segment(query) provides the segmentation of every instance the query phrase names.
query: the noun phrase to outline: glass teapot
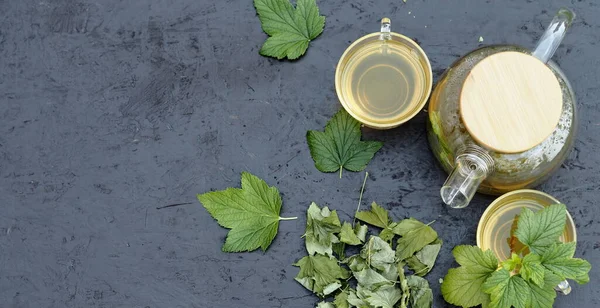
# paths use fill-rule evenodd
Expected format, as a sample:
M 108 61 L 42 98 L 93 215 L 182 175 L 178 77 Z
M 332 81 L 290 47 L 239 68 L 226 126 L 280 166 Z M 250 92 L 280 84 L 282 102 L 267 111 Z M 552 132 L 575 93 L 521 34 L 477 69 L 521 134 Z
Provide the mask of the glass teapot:
M 428 138 L 432 151 L 449 175 L 441 190 L 442 199 L 449 207 L 460 208 L 467 206 L 476 191 L 488 194 L 500 194 L 510 191 L 537 186 L 558 169 L 573 147 L 576 124 L 575 94 L 565 75 L 555 63 L 550 60 L 576 15 L 568 9 L 561 9 L 554 18 L 533 51 L 514 45 L 493 45 L 476 49 L 458 60 L 443 74 L 431 96 L 428 111 Z

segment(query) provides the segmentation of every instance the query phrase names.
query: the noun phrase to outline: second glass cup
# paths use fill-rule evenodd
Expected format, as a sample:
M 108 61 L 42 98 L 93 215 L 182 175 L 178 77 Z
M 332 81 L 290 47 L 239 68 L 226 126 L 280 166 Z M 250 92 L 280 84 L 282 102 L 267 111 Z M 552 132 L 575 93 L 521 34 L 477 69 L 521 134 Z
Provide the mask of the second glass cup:
M 339 60 L 336 70 L 335 81 L 338 98 L 347 112 L 360 122 L 369 127 L 379 129 L 387 129 L 396 127 L 414 117 L 425 105 L 429 97 L 432 86 L 432 72 L 430 63 L 424 51 L 412 39 L 397 33 L 391 32 L 391 23 L 389 18 L 383 18 L 381 22 L 381 31 L 363 36 L 350 45 Z

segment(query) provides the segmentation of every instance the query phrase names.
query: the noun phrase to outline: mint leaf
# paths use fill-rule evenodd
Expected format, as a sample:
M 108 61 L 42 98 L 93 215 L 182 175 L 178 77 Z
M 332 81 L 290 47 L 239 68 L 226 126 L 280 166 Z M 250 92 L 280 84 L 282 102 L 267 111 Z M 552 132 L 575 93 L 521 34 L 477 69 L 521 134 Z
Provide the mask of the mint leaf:
M 341 286 L 340 279 L 347 279 L 349 275 L 348 271 L 341 267 L 339 265 L 337 261 L 326 256 L 318 254 L 314 256 L 305 256 L 293 265 L 301 268 L 295 279 L 307 289 L 312 291 L 322 297 L 330 294 Z
M 530 253 L 523 258 L 522 262 L 522 266 L 520 270 L 521 277 L 526 280 L 528 280 L 541 287 L 544 287 L 544 274 L 545 270 L 541 263 L 541 257 L 533 253 Z
M 383 145 L 383 143 L 374 141 L 360 141 L 361 136 L 360 123 L 351 116 L 343 109 L 340 109 L 327 124 L 324 132 L 316 131 L 308 131 L 306 136 L 311 155 L 315 163 L 316 168 L 323 172 L 334 172 L 339 171 L 341 178 L 342 169 L 353 171 L 359 171 L 363 170 L 374 155 Z
M 323 30 L 325 21 L 325 17 L 319 15 L 319 10 L 316 4 L 315 0 L 297 0 L 295 9 L 288 0 L 254 0 L 254 4 L 260 19 L 263 31 L 270 36 L 265 42 L 260 51 L 261 55 L 274 57 L 280 59 L 287 57 L 289 59 L 296 59 L 303 55 L 306 51 L 310 41 L 320 35 Z
M 482 287 L 483 283 L 495 272 L 498 266 L 498 261 L 490 250 L 484 251 L 474 246 L 462 245 L 456 246 L 453 250 L 453 254 L 457 262 L 462 265 L 462 267 L 450 269 L 444 278 L 441 287 L 443 297 L 448 302 L 455 305 L 465 307 L 473 307 L 481 304 L 486 306 L 489 301 L 489 296 L 483 292 Z
M 380 228 L 385 228 L 389 225 L 390 221 L 387 210 L 378 205 L 374 202 L 372 202 L 370 211 L 361 211 L 356 214 L 356 218 L 364 222 Z
M 519 216 L 517 229 L 515 235 L 521 243 L 529 247 L 530 251 L 537 254 L 542 254 L 547 247 L 556 242 L 564 231 L 566 220 L 566 206 L 563 204 L 555 204 L 534 213 L 529 209 L 524 207 Z
M 540 286 L 528 281 L 527 282 L 530 288 L 531 294 L 531 308 L 552 308 L 557 293 L 554 289 L 562 280 L 561 278 L 551 272 L 546 270 L 544 274 L 544 278 L 543 287 Z
M 428 308 L 432 307 L 433 299 L 433 294 L 426 279 L 417 276 L 411 275 L 407 279 L 408 286 L 410 290 L 410 299 L 411 307 L 418 308 Z
M 346 222 L 344 222 L 341 228 L 340 237 L 340 241 L 346 244 L 353 245 L 358 245 L 362 243 L 361 241 L 355 233 L 350 223 Z
M 402 296 L 401 290 L 396 288 L 393 286 L 383 286 L 374 292 L 369 290 L 365 290 L 365 301 L 373 307 L 378 308 L 394 308 L 394 305 L 399 301 Z
M 509 271 L 502 268 L 491 275 L 485 282 L 482 287 L 485 293 L 490 294 L 491 299 L 490 308 L 504 308 L 512 306 L 516 308 L 525 308 L 529 306 L 531 302 L 531 295 L 529 286 L 520 276 L 511 276 Z
M 307 250 L 310 256 L 319 253 L 333 257 L 332 244 L 340 242 L 338 238 L 334 233 L 338 233 L 341 229 L 341 225 L 336 211 L 330 211 L 328 207 L 324 207 L 321 209 L 313 201 L 307 211 L 307 224 L 304 236 Z
M 277 232 L 280 220 L 297 219 L 295 218 L 281 218 L 279 215 L 282 203 L 278 188 L 268 186 L 262 179 L 244 171 L 241 176 L 241 188 L 228 188 L 224 190 L 196 195 L 198 199 L 215 220 L 223 227 L 231 229 L 228 233 L 226 241 L 221 250 L 227 252 L 235 252 L 250 251 L 260 248 L 264 251 L 269 247 Z
M 399 262 L 400 261 L 404 260 L 411 256 L 416 252 L 420 250 L 428 244 L 432 243 L 438 236 L 436 231 L 428 225 L 423 225 L 415 229 L 408 232 L 401 238 L 397 241 L 396 252 L 396 256 Z

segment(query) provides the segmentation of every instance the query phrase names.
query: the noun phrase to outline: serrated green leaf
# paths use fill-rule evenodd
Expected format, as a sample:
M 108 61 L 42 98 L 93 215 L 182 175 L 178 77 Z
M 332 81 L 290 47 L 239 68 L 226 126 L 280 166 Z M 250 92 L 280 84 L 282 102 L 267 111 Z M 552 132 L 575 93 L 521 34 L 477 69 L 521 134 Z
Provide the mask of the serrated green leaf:
M 413 271 L 415 275 L 422 276 L 426 275 L 433 268 L 436 259 L 439 253 L 442 244 L 441 240 L 438 239 L 431 244 L 424 247 L 414 255 L 407 259 L 407 264 Z
M 393 221 L 389 226 L 383 229 L 382 230 L 379 234 L 379 237 L 385 241 L 391 244 L 393 241 L 394 236 L 395 238 L 395 233 L 393 232 L 392 227 L 396 225 L 395 221 L 394 223 Z
M 447 302 L 458 306 L 469 307 L 480 305 L 487 306 L 490 299 L 489 295 L 483 292 L 482 285 L 498 268 L 498 261 L 494 255 L 490 250 L 484 251 L 475 246 L 462 245 L 454 247 L 453 254 L 458 262 L 462 267 L 450 269 L 444 278 L 441 286 L 442 294 Z
M 365 294 L 366 296 L 365 301 L 373 307 L 376 308 L 394 308 L 394 305 L 399 301 L 402 296 L 402 292 L 398 289 L 393 286 L 383 286 L 374 292 L 365 289 Z
M 511 306 L 517 308 L 525 308 L 530 306 L 531 302 L 531 292 L 528 284 L 520 276 L 511 276 L 509 271 L 503 268 L 502 268 L 492 274 L 485 282 L 482 287 L 483 290 L 491 296 L 490 308 L 510 308 Z
M 396 235 L 404 236 L 408 233 L 414 230 L 424 226 L 425 224 L 413 218 L 407 218 L 409 219 L 404 219 L 397 223 L 395 225 L 391 227 L 393 233 L 398 234 Z
M 511 258 L 506 260 L 501 263 L 502 267 L 509 271 L 512 271 L 516 269 L 520 268 L 522 261 L 518 254 L 512 253 Z
M 467 245 L 459 245 L 454 248 L 452 252 L 457 262 L 464 267 L 468 267 L 470 271 L 475 272 L 489 273 L 495 271 L 498 267 L 498 261 L 497 259 L 491 250 L 482 251 L 479 247 Z
M 274 239 L 278 229 L 279 222 L 282 218 L 279 215 L 282 203 L 278 190 L 274 187 L 270 187 L 261 179 L 244 171 L 241 176 L 241 188 L 228 188 L 224 190 L 196 195 L 198 199 L 211 215 L 221 226 L 231 229 L 228 233 L 226 241 L 221 250 L 227 252 L 235 252 L 250 251 L 260 248 L 265 251 Z
M 591 264 L 587 261 L 582 259 L 576 258 L 569 258 L 571 259 L 566 259 L 546 260 L 542 265 L 547 269 L 564 279 L 572 279 L 580 284 L 584 284 L 589 282 L 589 278 L 588 274 L 591 268 Z
M 368 229 L 367 225 L 362 225 L 358 222 L 356 222 L 356 225 L 354 229 L 356 235 L 359 239 L 361 242 L 365 242 Z
M 542 262 L 563 259 L 571 258 L 574 256 L 576 248 L 576 242 L 571 242 L 567 243 L 555 243 L 548 247 L 542 256 Z
M 363 247 L 359 255 L 368 262 L 366 263 L 377 270 L 384 271 L 389 265 L 393 264 L 395 267 L 395 252 L 391 249 L 390 245 L 377 236 L 371 236 L 368 241 Z
M 351 171 L 362 171 L 378 150 L 382 147 L 383 143 L 374 141 L 360 141 L 361 136 L 360 123 L 351 116 L 343 109 L 340 109 L 327 124 L 324 132 L 316 131 L 307 131 L 307 140 L 310 152 L 317 169 L 323 172 L 333 172 L 340 171 L 340 177 L 342 168 Z
M 411 307 L 416 308 L 431 308 L 433 301 L 433 294 L 426 279 L 416 276 L 412 275 L 412 276 L 407 277 L 407 281 L 410 292 L 410 299 Z
M 374 290 L 384 285 L 392 285 L 395 283 L 387 279 L 376 271 L 370 268 L 366 268 L 358 272 L 354 272 L 354 276 L 357 280 L 358 284 L 370 290 Z
M 572 279 L 581 284 L 587 283 L 589 280 L 589 272 L 591 268 L 591 264 L 585 260 L 577 258 L 571 258 L 574 254 L 576 246 L 576 243 L 572 242 L 573 243 L 555 243 L 548 247 L 541 258 L 541 265 L 558 276 L 562 279 Z
M 316 308 L 336 308 L 331 302 L 327 302 L 323 301 L 317 304 Z
M 254 5 L 257 11 L 264 32 L 270 36 L 265 42 L 260 51 L 260 54 L 273 57 L 280 59 L 287 57 L 289 59 L 296 59 L 305 53 L 311 40 L 317 37 L 322 32 L 325 21 L 325 17 L 320 15 L 315 0 L 297 0 L 295 9 L 288 0 L 254 0 Z
M 339 242 L 339 238 L 334 234 L 340 232 L 341 228 L 341 224 L 337 215 L 336 211 L 330 211 L 328 207 L 319 208 L 313 201 L 307 211 L 307 224 L 304 236 L 307 250 L 310 256 L 319 253 L 333 257 L 332 244 Z
M 350 308 L 350 306 L 348 302 L 349 291 L 347 290 L 343 290 L 343 291 L 337 294 L 333 302 L 336 308 Z
M 397 241 L 396 252 L 396 256 L 399 261 L 405 260 L 424 247 L 429 244 L 436 240 L 438 236 L 436 231 L 428 225 L 423 225 L 419 227 L 408 232 Z
M 311 291 L 322 297 L 331 293 L 341 286 L 340 279 L 345 279 L 349 277 L 348 271 L 340 266 L 335 259 L 331 259 L 326 256 L 317 254 L 313 256 L 305 256 L 293 265 L 301 268 L 295 279 L 306 288 Z M 337 288 L 333 288 L 332 285 L 337 286 Z
M 521 277 L 526 280 L 530 281 L 539 286 L 543 288 L 544 286 L 544 274 L 545 270 L 541 263 L 541 256 L 531 253 L 524 257 L 522 261 L 522 265 L 520 271 Z
M 357 213 L 355 217 L 360 220 L 368 224 L 381 228 L 385 228 L 389 225 L 390 221 L 387 210 L 383 208 L 374 202 L 372 202 L 370 211 L 361 211 Z
M 524 207 L 519 216 L 517 227 L 515 235 L 521 243 L 529 247 L 530 251 L 537 254 L 542 254 L 546 248 L 556 242 L 564 231 L 566 220 L 566 208 L 564 204 L 555 204 L 534 213 L 529 209 Z
M 358 272 L 368 267 L 368 265 L 365 259 L 364 259 L 359 255 L 353 255 L 344 260 L 344 263 L 348 265 L 348 266 L 352 272 Z
M 361 241 L 356 235 L 350 223 L 346 222 L 344 222 L 341 228 L 340 235 L 340 241 L 346 244 L 353 245 L 358 245 L 362 243 Z
M 352 306 L 350 307 L 366 308 L 370 308 L 368 303 L 364 300 L 360 290 L 357 290 L 349 289 L 348 293 L 349 293 L 347 301 Z
M 460 267 L 458 268 L 451 268 L 443 279 L 441 286 L 442 295 L 447 302 L 457 306 L 467 307 L 471 307 L 479 305 L 489 301 L 489 295 L 483 292 L 481 287 L 486 280 L 494 271 L 483 272 L 485 271 L 471 271 L 466 267 Z
M 552 308 L 557 293 L 554 289 L 562 280 L 561 278 L 551 272 L 546 270 L 544 274 L 544 279 L 543 288 L 531 282 L 527 281 L 530 288 L 531 294 L 531 308 Z

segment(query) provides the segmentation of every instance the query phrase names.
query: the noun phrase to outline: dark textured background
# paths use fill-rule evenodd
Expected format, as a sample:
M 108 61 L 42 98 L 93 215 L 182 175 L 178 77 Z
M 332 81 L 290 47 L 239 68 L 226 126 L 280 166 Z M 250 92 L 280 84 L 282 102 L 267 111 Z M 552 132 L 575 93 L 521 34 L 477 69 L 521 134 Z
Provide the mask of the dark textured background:
M 176 1 L 0 0 L 0 307 L 312 307 L 317 299 L 293 280 L 298 269 L 290 265 L 305 254 L 302 236 L 306 209 L 311 201 L 337 209 L 344 220 L 349 218 L 356 206 L 364 173 L 324 174 L 314 169 L 305 140 L 306 130 L 321 129 L 339 107 L 334 88 L 334 70 L 339 57 L 352 40 L 378 29 L 381 16 L 392 17 L 393 30 L 417 39 L 430 58 L 436 79 L 458 57 L 481 45 L 477 39 L 482 35 L 486 43 L 514 43 L 532 47 L 563 1 L 369 1 L 320 0 L 321 11 L 327 18 L 325 30 L 298 62 L 280 61 L 258 55 L 258 50 L 265 38 L 251 1 Z M 575 286 L 572 295 L 558 298 L 556 307 L 598 307 L 600 303 L 600 206 L 600 104 L 600 48 L 600 6 L 594 1 L 572 1 L 568 3 L 579 16 L 554 58 L 570 78 L 579 99 L 580 122 L 576 147 L 562 169 L 540 188 L 567 203 L 578 225 L 578 253 L 593 263 L 590 285 Z M 364 205 L 374 200 L 391 210 L 395 219 L 410 216 L 427 221 L 436 219 L 434 226 L 445 242 L 438 263 L 428 277 L 435 295 L 435 307 L 444 307 L 437 280 L 454 264 L 449 251 L 457 244 L 474 244 L 477 219 L 494 197 L 477 195 L 470 208 L 452 211 L 442 206 L 437 193 L 446 176 L 429 152 L 425 132 L 425 112 L 405 125 L 390 131 L 365 131 L 366 137 L 386 142 L 367 169 L 372 176 L 366 188 Z M 279 188 L 284 200 L 282 215 L 302 218 L 281 223 L 279 234 L 266 253 L 225 254 L 219 250 L 227 230 L 220 228 L 195 199 L 196 193 L 238 185 L 241 171 L 250 171 Z M 157 210 L 157 206 L 190 201 L 190 205 Z

